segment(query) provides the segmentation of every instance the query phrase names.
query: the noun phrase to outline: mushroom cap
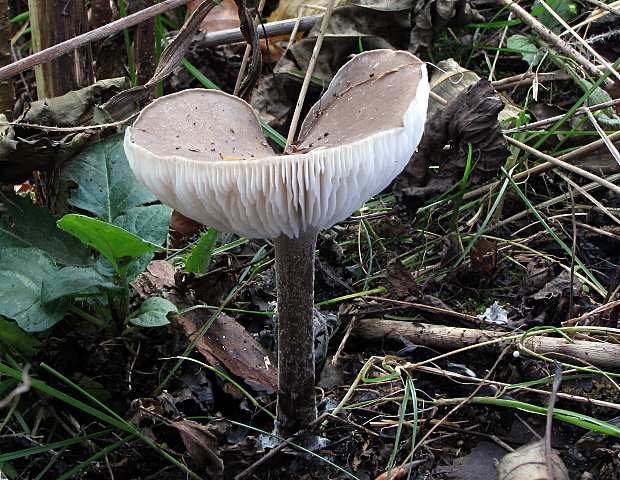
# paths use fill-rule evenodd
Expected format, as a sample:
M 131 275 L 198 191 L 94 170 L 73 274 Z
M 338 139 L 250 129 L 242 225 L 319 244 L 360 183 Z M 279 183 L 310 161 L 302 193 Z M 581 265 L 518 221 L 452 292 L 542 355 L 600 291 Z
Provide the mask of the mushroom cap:
M 346 218 L 367 200 L 381 191 L 403 170 L 421 139 L 425 120 L 429 93 L 425 64 L 406 51 L 372 50 L 356 56 L 339 70 L 324 95 L 313 107 L 302 126 L 301 138 L 297 146 L 299 153 L 276 155 L 265 140 L 256 114 L 244 100 L 219 91 L 200 89 L 185 90 L 156 100 L 144 109 L 125 135 L 125 150 L 131 166 L 138 179 L 163 202 L 189 218 L 218 229 L 251 238 L 274 238 L 284 234 L 292 238 L 309 228 L 325 229 Z

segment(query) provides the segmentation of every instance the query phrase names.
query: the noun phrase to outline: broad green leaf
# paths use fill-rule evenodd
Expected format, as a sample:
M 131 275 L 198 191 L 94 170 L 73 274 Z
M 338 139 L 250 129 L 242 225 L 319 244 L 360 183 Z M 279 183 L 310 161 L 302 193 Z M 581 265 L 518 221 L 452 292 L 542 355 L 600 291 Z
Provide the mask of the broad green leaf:
M 77 239 L 58 228 L 57 220 L 49 210 L 34 204 L 30 198 L 13 195 L 9 200 L 3 202 L 6 211 L 0 212 L 0 248 L 37 248 L 46 252 L 57 264 L 85 264 L 91 262 L 90 249 Z
M 117 226 L 143 239 L 158 245 L 165 245 L 168 236 L 170 219 L 172 214 L 172 208 L 167 206 L 158 204 L 154 205 L 131 208 L 115 219 L 112 223 Z
M 54 301 L 62 297 L 69 296 L 82 296 L 103 293 L 107 290 L 117 290 L 119 287 L 105 278 L 93 267 L 74 267 L 70 266 L 61 269 L 44 279 L 42 285 L 41 298 L 44 303 Z
M 72 375 L 72 380 L 88 393 L 90 395 L 100 402 L 105 403 L 112 397 L 112 393 L 109 389 L 105 388 L 103 384 L 86 375 L 82 372 L 77 372 Z
M 538 51 L 538 49 L 530 37 L 522 35 L 513 35 L 507 39 L 507 47 L 520 53 L 524 61 L 525 61 L 532 66 L 537 66 L 542 60 L 543 56 Z
M 41 299 L 42 282 L 46 276 L 53 275 L 57 270 L 56 264 L 50 256 L 42 250 L 34 248 L 7 248 L 0 251 L 0 314 L 15 320 L 20 328 L 28 332 L 33 332 L 46 330 L 62 319 L 66 313 L 68 306 L 68 301 L 64 298 L 53 302 L 43 303 Z
M 40 343 L 35 337 L 22 331 L 15 322 L 12 322 L 0 317 L 0 342 L 19 352 L 27 358 L 35 356 L 36 350 Z
M 73 182 L 78 187 L 71 192 L 68 204 L 90 212 L 105 221 L 111 223 L 124 211 L 142 204 L 153 202 L 157 200 L 136 178 L 130 168 L 124 152 L 123 143 L 123 135 L 117 135 L 91 145 L 84 149 L 79 155 L 72 159 L 62 171 L 60 177 L 61 181 Z
M 98 249 L 113 265 L 117 272 L 126 272 L 128 266 L 136 259 L 145 253 L 157 250 L 163 250 L 163 248 L 142 239 L 114 225 L 82 215 L 70 214 L 58 221 L 59 227 L 77 237 L 84 243 Z
M 201 233 L 201 238 L 199 242 L 192 247 L 192 253 L 186 262 L 185 266 L 185 270 L 196 273 L 206 273 L 208 267 L 211 260 L 213 251 L 219 233 L 220 232 L 211 226 L 205 234 Z
M 178 312 L 177 307 L 171 302 L 160 297 L 149 297 L 141 306 L 139 315 L 129 320 L 135 325 L 146 327 L 156 327 L 166 325 L 170 323 L 167 317 L 168 313 L 173 312 Z

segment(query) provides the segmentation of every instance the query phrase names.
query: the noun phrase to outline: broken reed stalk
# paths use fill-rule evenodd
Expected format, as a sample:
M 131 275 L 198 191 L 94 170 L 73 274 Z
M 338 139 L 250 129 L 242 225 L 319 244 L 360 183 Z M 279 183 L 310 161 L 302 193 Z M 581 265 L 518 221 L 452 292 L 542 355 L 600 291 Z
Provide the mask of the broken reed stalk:
M 302 86 L 293 115 L 286 142 L 286 147 L 290 146 L 293 142 L 300 116 L 306 94 L 311 78 L 322 44 L 325 34 L 336 0 L 329 0 L 326 12 L 323 16 L 322 22 L 315 43 L 310 61 L 307 68 Z
M 351 333 L 359 339 L 382 342 L 389 341 L 399 342 L 401 337 L 410 340 L 416 344 L 447 351 L 458 349 L 480 348 L 486 352 L 495 352 L 511 346 L 516 351 L 522 351 L 519 344 L 522 334 L 508 334 L 501 332 L 427 324 L 413 323 L 409 322 L 377 319 L 362 319 L 357 322 Z M 620 352 L 620 344 L 578 340 L 571 343 L 562 338 L 539 336 L 529 336 L 523 343 L 524 347 L 537 354 L 548 356 L 553 355 L 560 359 L 568 359 L 580 361 L 603 368 L 617 368 Z

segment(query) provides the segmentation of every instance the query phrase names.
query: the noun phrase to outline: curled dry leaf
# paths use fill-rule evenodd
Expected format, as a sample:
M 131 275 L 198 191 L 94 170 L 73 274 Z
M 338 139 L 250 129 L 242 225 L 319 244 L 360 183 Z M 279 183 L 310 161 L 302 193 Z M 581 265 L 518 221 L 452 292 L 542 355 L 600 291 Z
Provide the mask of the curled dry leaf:
M 432 71 L 429 81 L 431 87 L 431 91 L 437 94 L 438 96 L 447 101 L 456 96 L 468 87 L 480 81 L 481 77 L 473 71 L 466 69 L 461 66 L 453 59 L 447 59 L 437 64 L 437 68 Z M 522 109 L 516 105 L 506 96 L 500 93 L 500 97 L 505 105 L 504 109 L 497 115 L 500 122 L 510 119 L 519 115 Z M 444 105 L 432 98 L 429 101 L 428 118 L 432 117 L 435 113 L 443 108 Z
M 430 46 L 437 35 L 445 29 L 449 27 L 459 27 L 471 23 L 484 21 L 483 17 L 464 0 L 430 0 L 425 3 L 419 2 L 415 7 L 415 15 L 412 20 L 413 26 L 411 33 L 410 42 L 408 50 L 414 54 Z
M 188 452 L 191 457 L 199 466 L 205 469 L 211 478 L 216 479 L 222 476 L 224 469 L 223 461 L 218 457 L 219 449 L 219 445 L 216 436 L 209 431 L 207 427 L 191 420 L 183 419 L 166 424 L 177 429 Z
M 570 313 L 571 300 L 576 304 L 580 304 L 585 300 L 582 296 L 583 292 L 583 287 L 577 278 L 573 278 L 571 284 L 571 277 L 570 273 L 566 271 L 562 271 L 559 275 L 547 282 L 540 290 L 532 292 L 522 297 L 522 311 L 525 315 L 525 318 L 519 320 L 520 324 L 525 324 L 529 326 L 550 325 L 558 326 L 562 322 L 566 320 Z M 528 272 L 530 271 L 528 264 Z
M 437 64 L 437 68 L 433 70 L 429 82 L 432 91 L 445 100 L 448 100 L 456 96 L 468 87 L 480 81 L 480 77 L 473 71 L 463 68 L 454 59 L 447 59 Z M 435 113 L 443 108 L 443 105 L 432 97 L 429 102 L 428 118 L 432 117 Z
M 101 81 L 79 90 L 69 92 L 59 97 L 42 99 L 31 103 L 16 121 L 19 125 L 5 125 L 0 128 L 0 182 L 20 183 L 31 177 L 33 171 L 43 171 L 51 169 L 77 153 L 90 134 L 83 132 L 52 132 L 42 135 L 42 130 L 31 128 L 24 124 L 32 124 L 59 127 L 69 127 L 79 125 L 83 116 L 97 105 L 105 102 L 119 92 L 130 87 L 129 80 L 123 77 Z M 0 121 L 8 123 L 3 114 Z
M 499 169 L 505 162 L 510 153 L 497 118 L 504 105 L 498 93 L 494 91 L 489 81 L 484 78 L 462 92 L 426 122 L 424 135 L 417 151 L 412 157 L 404 171 L 396 179 L 393 190 L 399 204 L 397 208 L 406 216 L 414 215 L 419 207 L 448 190 L 462 179 L 467 165 L 469 143 L 473 146 L 472 169 L 466 186 L 479 185 L 496 176 Z M 432 165 L 439 165 L 438 173 L 430 177 L 428 168 Z M 452 147 L 446 150 L 446 146 Z
M 555 450 L 550 451 L 549 458 L 546 458 L 545 451 L 545 439 L 525 445 L 512 452 L 505 455 L 499 463 L 497 467 L 498 473 L 498 480 L 528 480 L 537 479 L 560 480 L 569 480 L 569 475 L 565 465 Z M 553 471 L 553 478 L 549 479 L 547 475 L 547 462 L 551 463 Z

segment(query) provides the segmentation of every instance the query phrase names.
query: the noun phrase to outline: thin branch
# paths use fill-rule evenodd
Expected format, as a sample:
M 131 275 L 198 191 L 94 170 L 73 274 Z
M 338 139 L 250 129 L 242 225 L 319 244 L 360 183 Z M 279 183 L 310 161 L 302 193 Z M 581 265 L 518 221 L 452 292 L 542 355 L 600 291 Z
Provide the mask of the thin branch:
M 522 7 L 512 0 L 496 0 L 507 7 L 527 25 L 533 29 L 554 47 L 581 66 L 593 77 L 597 79 L 601 77 L 602 73 L 585 57 L 576 50 L 570 44 L 559 37 L 530 14 Z
M 70 52 L 82 46 L 107 37 L 174 8 L 187 4 L 191 0 L 165 0 L 160 3 L 76 37 L 48 48 L 12 63 L 6 67 L 0 68 L 0 80 L 3 80 L 21 72 Z M 201 46 L 214 46 L 244 41 L 239 29 L 232 29 L 206 35 L 205 39 L 201 42 Z M 272 36 L 282 35 L 291 31 L 295 24 L 295 19 L 276 22 L 266 25 L 266 36 Z M 299 31 L 306 31 L 312 28 L 317 21 L 323 15 L 314 15 L 302 19 Z M 264 39 L 265 34 L 260 30 L 259 36 Z
M 508 142 L 524 151 L 553 164 L 555 166 L 563 168 L 574 173 L 590 180 L 598 183 L 619 195 L 620 195 L 620 187 L 602 178 L 583 169 L 568 163 L 562 160 L 543 153 L 531 147 L 508 136 L 504 136 Z
M 335 5 L 335 0 L 329 0 L 328 6 L 323 18 L 312 54 L 304 79 L 292 120 L 287 139 L 286 144 L 287 147 L 291 145 L 293 141 L 305 97 L 311 78 L 322 44 L 332 11 Z
M 160 3 L 86 33 L 60 43 L 17 61 L 7 66 L 0 69 L 0 80 L 8 78 L 27 69 L 54 59 L 87 44 L 107 37 L 124 29 L 135 25 L 143 21 L 189 2 L 191 0 L 165 0 Z
M 620 81 L 620 75 L 609 62 L 608 62 L 593 48 L 587 43 L 584 40 L 579 34 L 566 23 L 564 19 L 553 10 L 544 0 L 539 0 L 540 5 L 542 5 L 566 30 L 568 32 L 592 55 L 608 70 Z

